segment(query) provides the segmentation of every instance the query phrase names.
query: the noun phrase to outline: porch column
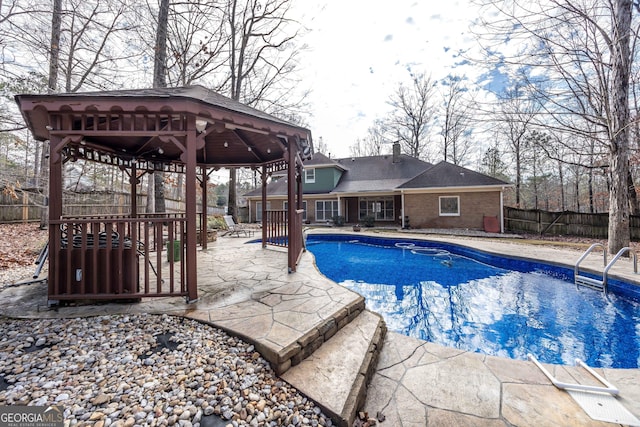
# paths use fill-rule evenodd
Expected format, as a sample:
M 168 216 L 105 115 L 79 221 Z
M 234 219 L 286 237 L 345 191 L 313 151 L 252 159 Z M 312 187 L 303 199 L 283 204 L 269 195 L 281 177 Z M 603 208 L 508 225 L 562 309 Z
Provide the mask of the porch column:
M 500 232 L 504 234 L 504 206 L 503 193 L 503 189 L 501 189 L 500 192 Z
M 401 229 L 405 229 L 405 194 L 403 190 L 401 190 Z
M 197 255 L 196 251 L 197 233 L 197 218 L 196 187 L 197 181 L 196 166 L 196 137 L 195 116 L 189 114 L 187 120 L 186 152 L 182 155 L 186 157 L 186 168 L 185 176 L 186 188 L 186 271 L 187 289 L 189 302 L 193 302 L 198 299 L 197 290 Z

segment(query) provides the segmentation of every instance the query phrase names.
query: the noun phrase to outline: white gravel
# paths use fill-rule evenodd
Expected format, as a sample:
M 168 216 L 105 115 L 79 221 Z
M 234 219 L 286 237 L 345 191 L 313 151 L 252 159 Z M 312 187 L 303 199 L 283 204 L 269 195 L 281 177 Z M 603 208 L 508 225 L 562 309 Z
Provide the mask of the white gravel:
M 184 427 L 214 425 L 239 426 L 331 426 L 332 422 L 316 405 L 274 374 L 269 365 L 252 346 L 215 328 L 192 320 L 164 315 L 127 315 L 71 319 L 18 320 L 0 317 L 0 405 L 47 405 L 58 404 L 64 406 L 65 424 L 126 427 L 141 426 L 179 425 Z

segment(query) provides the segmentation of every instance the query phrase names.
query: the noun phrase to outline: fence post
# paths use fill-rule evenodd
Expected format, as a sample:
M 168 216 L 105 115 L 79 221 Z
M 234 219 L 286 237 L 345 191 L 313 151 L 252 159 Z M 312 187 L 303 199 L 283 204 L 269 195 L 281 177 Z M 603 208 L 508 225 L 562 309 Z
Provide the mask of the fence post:
M 27 192 L 23 191 L 23 200 L 22 217 L 22 221 L 26 223 L 29 219 L 29 207 L 28 203 L 29 201 L 29 197 Z

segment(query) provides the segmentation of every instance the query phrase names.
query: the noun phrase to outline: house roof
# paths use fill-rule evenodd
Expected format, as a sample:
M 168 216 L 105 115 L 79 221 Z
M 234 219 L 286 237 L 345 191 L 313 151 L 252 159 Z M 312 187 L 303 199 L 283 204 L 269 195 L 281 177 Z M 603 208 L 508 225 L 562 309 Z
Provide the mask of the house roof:
M 410 180 L 404 183 L 397 188 L 402 189 L 416 189 L 456 187 L 498 186 L 511 185 L 501 180 L 466 168 L 442 161 Z
M 392 191 L 410 179 L 425 171 L 431 164 L 410 156 L 401 154 L 395 163 L 392 155 L 373 156 L 337 159 L 336 162 L 346 170 L 332 193 L 344 193 Z
M 341 167 L 344 171 L 338 184 L 329 194 L 348 194 L 374 192 L 389 192 L 404 189 L 425 189 L 467 187 L 483 187 L 487 186 L 502 187 L 510 184 L 504 181 L 443 161 L 434 165 L 406 155 L 400 155 L 399 161 L 393 162 L 393 155 L 336 159 L 332 160 L 321 154 L 314 154 L 316 165 Z M 269 183 L 267 189 L 268 196 L 285 196 L 287 192 L 287 177 L 282 177 Z M 261 189 L 256 189 L 246 194 L 247 197 L 261 196 Z M 305 190 L 304 194 L 326 194 L 326 191 L 314 192 Z M 312 164 L 312 161 L 306 161 L 305 166 Z
M 344 167 L 338 163 L 339 162 L 328 157 L 322 153 L 314 153 L 312 159 L 304 161 L 304 166 L 307 167 L 331 166 L 337 167 L 344 170 Z

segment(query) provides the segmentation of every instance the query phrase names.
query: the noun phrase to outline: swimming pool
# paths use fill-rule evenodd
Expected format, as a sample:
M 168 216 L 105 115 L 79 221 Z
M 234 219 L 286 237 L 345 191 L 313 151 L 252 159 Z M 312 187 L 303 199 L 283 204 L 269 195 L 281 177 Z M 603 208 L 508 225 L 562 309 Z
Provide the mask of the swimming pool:
M 365 296 L 368 309 L 382 314 L 390 330 L 450 347 L 497 356 L 526 360 L 527 353 L 533 353 L 541 362 L 573 365 L 575 358 L 580 358 L 590 366 L 610 368 L 639 368 L 640 361 L 640 287 L 614 280 L 609 281 L 609 295 L 586 288 L 577 289 L 573 282 L 573 270 L 533 261 L 497 256 L 458 245 L 418 240 L 392 239 L 364 236 L 312 234 L 307 237 L 307 249 L 314 254 L 318 268 L 325 276 Z

